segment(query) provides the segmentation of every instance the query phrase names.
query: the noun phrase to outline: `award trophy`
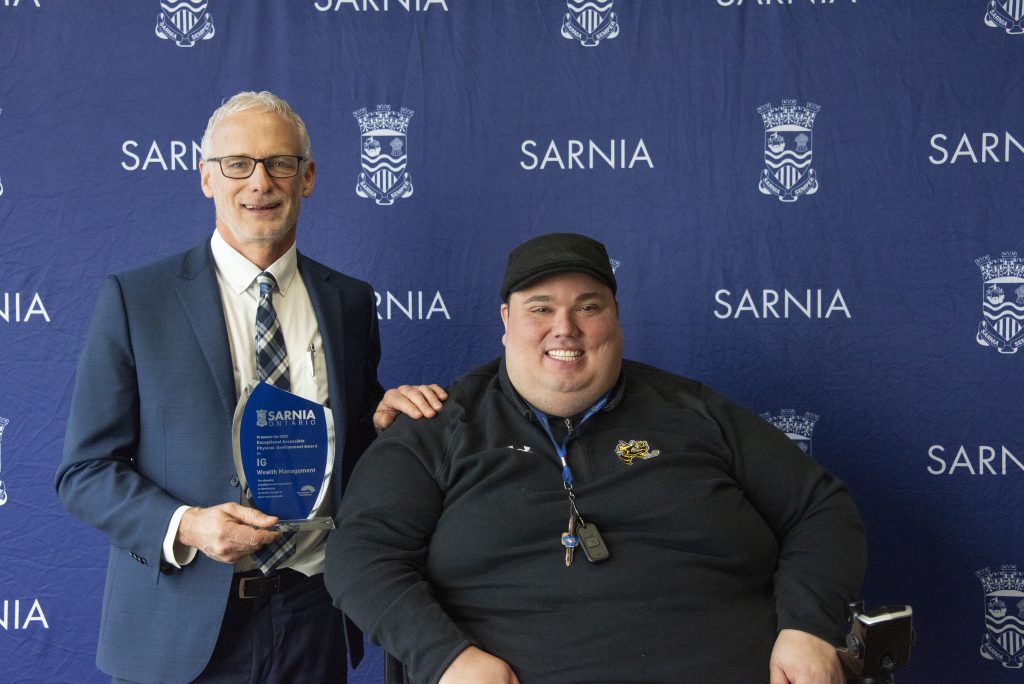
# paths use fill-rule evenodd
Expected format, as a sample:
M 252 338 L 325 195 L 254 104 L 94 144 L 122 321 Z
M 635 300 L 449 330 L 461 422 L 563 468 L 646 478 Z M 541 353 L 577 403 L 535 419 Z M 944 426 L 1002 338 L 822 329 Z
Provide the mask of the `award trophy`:
M 334 465 L 335 439 L 332 413 L 323 406 L 263 382 L 250 386 L 236 408 L 233 424 L 233 447 L 236 470 L 244 491 L 254 507 L 264 513 L 278 517 L 279 523 L 271 529 L 286 531 L 328 530 L 334 527 L 331 516 L 318 516 L 326 495 Z

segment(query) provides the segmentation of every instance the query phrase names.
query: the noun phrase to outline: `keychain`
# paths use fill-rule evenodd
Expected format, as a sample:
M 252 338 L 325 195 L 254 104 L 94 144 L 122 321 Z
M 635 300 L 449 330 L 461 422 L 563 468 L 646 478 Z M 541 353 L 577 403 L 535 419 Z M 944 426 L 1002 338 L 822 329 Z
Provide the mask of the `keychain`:
M 577 546 L 581 547 L 588 561 L 595 563 L 607 560 L 610 556 L 609 550 L 604 542 L 596 525 L 584 521 L 576 506 L 574 493 L 569 490 L 570 508 L 568 526 L 568 531 L 561 535 L 561 542 L 565 549 L 565 561 L 566 567 L 570 566 L 573 559 L 574 551 Z
M 565 548 L 565 566 L 568 568 L 572 564 L 575 547 L 579 544 L 579 539 L 575 533 L 575 527 L 576 517 L 571 506 L 567 528 L 567 532 L 562 533 L 561 538 L 561 543 Z

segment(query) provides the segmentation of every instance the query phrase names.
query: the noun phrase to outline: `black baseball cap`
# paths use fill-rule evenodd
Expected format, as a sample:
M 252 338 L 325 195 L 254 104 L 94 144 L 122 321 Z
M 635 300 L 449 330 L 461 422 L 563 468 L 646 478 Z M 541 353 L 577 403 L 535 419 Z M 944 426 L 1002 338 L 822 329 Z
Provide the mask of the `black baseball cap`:
M 616 282 L 607 252 L 603 244 L 587 236 L 570 233 L 551 233 L 534 238 L 518 246 L 509 254 L 507 267 L 501 288 L 502 299 L 507 302 L 511 292 L 520 290 L 539 278 L 562 272 L 580 272 L 591 276 L 608 286 L 614 295 L 616 291 Z

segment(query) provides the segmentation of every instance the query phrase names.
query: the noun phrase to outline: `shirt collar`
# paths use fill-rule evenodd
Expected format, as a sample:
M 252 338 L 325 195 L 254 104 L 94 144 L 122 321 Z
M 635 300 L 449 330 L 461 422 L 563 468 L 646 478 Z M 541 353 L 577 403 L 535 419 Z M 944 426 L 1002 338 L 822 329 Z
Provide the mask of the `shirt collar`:
M 257 276 L 264 271 L 226 243 L 219 231 L 215 230 L 211 239 L 211 248 L 214 261 L 218 271 L 224 278 L 232 290 L 239 294 L 244 293 L 254 283 Z M 265 270 L 273 275 L 277 282 L 280 295 L 286 296 L 288 288 L 297 272 L 297 250 L 294 242 L 287 252 Z

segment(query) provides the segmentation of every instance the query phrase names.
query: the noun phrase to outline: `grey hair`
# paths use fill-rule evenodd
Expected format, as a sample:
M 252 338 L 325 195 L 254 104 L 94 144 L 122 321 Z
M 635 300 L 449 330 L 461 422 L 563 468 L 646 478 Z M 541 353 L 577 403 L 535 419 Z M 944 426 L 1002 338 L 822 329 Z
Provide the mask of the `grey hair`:
M 213 132 L 223 119 L 231 115 L 250 110 L 257 110 L 277 113 L 294 124 L 299 134 L 303 157 L 309 159 L 311 155 L 310 139 L 305 125 L 302 119 L 291 107 L 286 101 L 268 91 L 244 91 L 226 99 L 218 109 L 214 111 L 209 120 L 201 141 L 201 153 L 204 159 L 210 158 L 210 142 Z

